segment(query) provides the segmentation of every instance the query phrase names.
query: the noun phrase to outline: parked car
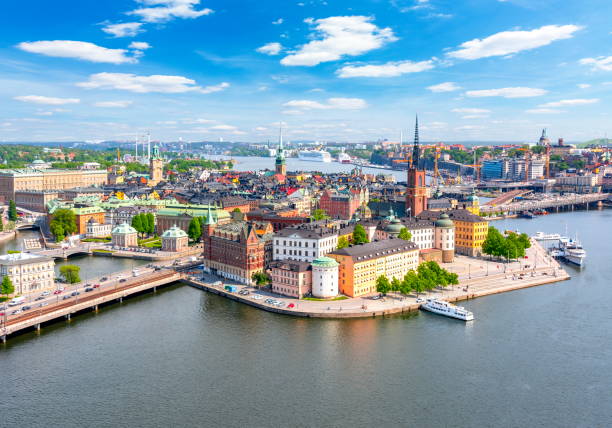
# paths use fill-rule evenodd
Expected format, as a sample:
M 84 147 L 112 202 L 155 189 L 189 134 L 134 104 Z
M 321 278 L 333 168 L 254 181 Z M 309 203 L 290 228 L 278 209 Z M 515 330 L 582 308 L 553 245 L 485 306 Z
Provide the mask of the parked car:
M 106 277 L 102 277 L 100 280 L 100 282 L 103 282 L 108 280 L 108 278 Z
M 22 311 L 18 309 L 19 310 L 15 310 L 11 312 L 11 315 L 17 315 L 22 313 Z
M 71 296 L 76 296 L 80 295 L 80 292 L 76 291 L 75 291 L 71 293 Z
M 71 298 L 73 296 L 69 295 L 65 295 L 64 297 L 63 295 L 63 300 L 66 300 Z
M 100 284 L 95 284 L 94 283 L 93 288 L 99 288 L 100 286 Z
M 44 299 L 44 297 L 42 296 L 40 296 L 36 298 L 35 301 L 39 301 Z
M 43 307 L 48 305 L 48 302 L 43 302 L 39 304 L 39 307 Z
M 52 293 L 55 295 L 61 294 L 63 290 L 59 289 L 57 290 L 56 290 Z
M 295 304 L 293 303 L 291 303 L 287 305 L 287 308 L 294 308 L 295 306 Z
M 27 305 L 25 305 L 21 307 L 22 312 L 23 311 L 26 311 L 31 309 L 31 306 Z
M 118 281 L 121 283 L 123 283 L 127 281 L 125 278 L 123 278 Z
M 86 292 L 90 292 L 94 290 L 92 287 L 88 287 L 83 290 Z
M 41 295 L 41 297 L 49 296 L 50 294 L 50 292 L 48 291 L 44 291 Z

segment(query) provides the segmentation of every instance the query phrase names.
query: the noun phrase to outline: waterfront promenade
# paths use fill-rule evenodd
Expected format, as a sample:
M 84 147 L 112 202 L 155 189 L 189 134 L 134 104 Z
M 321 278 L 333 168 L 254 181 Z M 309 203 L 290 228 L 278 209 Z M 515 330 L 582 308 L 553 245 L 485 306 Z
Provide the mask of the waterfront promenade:
M 532 247 L 527 250 L 527 258 L 516 262 L 508 263 L 458 256 L 452 264 L 444 265 L 445 268 L 458 274 L 460 282 L 458 286 L 440 289 L 421 294 L 420 298 L 437 298 L 452 302 L 464 300 L 557 282 L 571 278 L 557 261 L 548 256 L 543 248 L 536 242 L 532 240 Z M 192 286 L 270 312 L 301 317 L 326 318 L 357 318 L 382 316 L 418 310 L 420 305 L 415 294 L 406 296 L 390 294 L 381 299 L 375 299 L 371 296 L 324 301 L 300 300 L 257 289 L 253 287 L 236 284 L 237 292 L 230 292 L 224 289 L 225 284 L 215 285 L 218 278 L 207 276 L 200 278 L 191 276 L 182 280 Z M 283 302 L 282 306 L 265 303 L 266 298 L 273 298 Z M 243 289 L 249 290 L 249 295 L 238 294 Z M 290 303 L 295 307 L 289 308 Z M 262 298 L 253 298 L 258 295 Z

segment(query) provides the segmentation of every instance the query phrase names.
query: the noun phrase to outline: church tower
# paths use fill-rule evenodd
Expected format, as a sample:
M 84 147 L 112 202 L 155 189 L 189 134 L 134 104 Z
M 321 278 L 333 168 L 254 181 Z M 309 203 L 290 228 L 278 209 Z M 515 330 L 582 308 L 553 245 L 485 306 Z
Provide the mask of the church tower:
M 415 133 L 412 157 L 408 171 L 407 178 L 406 209 L 408 215 L 412 217 L 419 215 L 422 211 L 427 210 L 427 200 L 426 177 L 425 170 L 420 170 L 420 153 L 419 140 L 418 117 L 417 115 L 415 127 Z
M 159 148 L 156 144 L 153 149 L 153 153 L 150 159 L 150 177 L 148 183 L 148 185 L 152 187 L 157 185 L 159 182 L 163 181 L 163 161 L 159 152 Z
M 276 174 L 280 174 L 284 176 L 286 175 L 286 162 L 284 153 L 282 127 L 280 129 L 279 144 L 275 164 L 275 170 Z

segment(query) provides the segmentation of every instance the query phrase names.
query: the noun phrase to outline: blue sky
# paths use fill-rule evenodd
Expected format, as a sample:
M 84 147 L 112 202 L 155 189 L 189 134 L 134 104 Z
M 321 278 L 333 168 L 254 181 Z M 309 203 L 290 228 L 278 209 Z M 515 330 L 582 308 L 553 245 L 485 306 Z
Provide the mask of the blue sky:
M 410 140 L 415 112 L 420 116 L 422 138 L 427 141 L 534 141 L 545 126 L 551 136 L 579 142 L 610 133 L 610 96 L 612 89 L 612 11 L 608 0 L 563 1 L 559 0 L 320 0 L 286 1 L 220 0 L 106 0 L 102 2 L 75 0 L 22 0 L 5 2 L 0 25 L 0 141 L 129 140 L 149 130 L 155 139 L 262 141 L 276 140 L 280 121 L 290 139 L 312 139 L 360 142 L 381 138 L 398 139 L 401 130 Z

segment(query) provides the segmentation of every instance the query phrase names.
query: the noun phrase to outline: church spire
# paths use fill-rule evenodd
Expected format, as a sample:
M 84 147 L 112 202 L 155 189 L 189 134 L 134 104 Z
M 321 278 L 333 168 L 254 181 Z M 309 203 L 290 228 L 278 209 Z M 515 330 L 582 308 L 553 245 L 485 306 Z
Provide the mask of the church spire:
M 418 118 L 418 114 L 416 117 L 415 128 L 414 143 L 413 147 L 412 162 L 413 167 L 418 169 L 419 165 L 420 156 L 419 139 Z

